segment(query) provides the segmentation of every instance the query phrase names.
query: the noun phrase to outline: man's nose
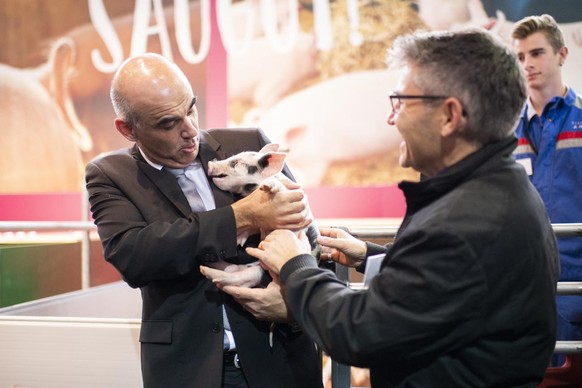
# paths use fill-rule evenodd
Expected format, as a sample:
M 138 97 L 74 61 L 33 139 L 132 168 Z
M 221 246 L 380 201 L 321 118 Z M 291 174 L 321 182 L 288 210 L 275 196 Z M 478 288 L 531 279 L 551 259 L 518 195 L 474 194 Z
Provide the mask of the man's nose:
M 395 125 L 395 121 L 394 119 L 395 117 L 395 113 L 393 109 L 392 112 L 391 110 L 387 119 L 387 123 L 390 125 Z
M 197 137 L 199 133 L 199 130 L 197 124 L 191 118 L 187 118 L 184 122 L 183 129 L 183 136 L 189 138 L 193 137 Z

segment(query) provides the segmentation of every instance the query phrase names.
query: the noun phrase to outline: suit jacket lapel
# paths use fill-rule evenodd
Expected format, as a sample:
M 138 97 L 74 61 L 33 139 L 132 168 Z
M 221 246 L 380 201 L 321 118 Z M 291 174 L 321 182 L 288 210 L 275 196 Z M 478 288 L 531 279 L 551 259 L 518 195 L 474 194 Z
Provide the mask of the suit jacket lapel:
M 141 154 L 137 146 L 135 145 L 132 150 L 133 157 L 137 159 L 139 168 L 168 200 L 186 217 L 191 213 L 191 210 L 188 201 L 176 180 L 176 177 L 167 171 L 162 170 L 158 170 L 147 163 Z
M 139 161 L 138 165 L 140 169 L 163 194 L 171 202 L 182 212 L 184 216 L 188 216 L 192 212 L 186 198 L 176 180 L 175 176 L 167 171 L 162 170 L 158 170 L 147 163 L 141 154 L 137 146 L 135 144 L 132 150 L 132 156 Z M 206 173 L 208 168 L 208 161 L 216 159 L 223 159 L 227 157 L 221 150 L 221 145 L 211 136 L 205 131 L 201 131 L 201 137 L 199 155 L 200 160 Z M 230 205 L 234 202 L 234 198 L 231 193 L 220 190 L 210 179 L 209 182 L 215 202 L 216 208 Z
M 222 160 L 227 157 L 221 149 L 221 144 L 209 134 L 205 131 L 201 131 L 201 137 L 199 155 L 200 160 L 207 175 L 208 175 L 208 161 L 216 159 Z M 230 205 L 234 202 L 234 198 L 231 193 L 223 191 L 216 187 L 211 178 L 209 182 L 217 208 Z

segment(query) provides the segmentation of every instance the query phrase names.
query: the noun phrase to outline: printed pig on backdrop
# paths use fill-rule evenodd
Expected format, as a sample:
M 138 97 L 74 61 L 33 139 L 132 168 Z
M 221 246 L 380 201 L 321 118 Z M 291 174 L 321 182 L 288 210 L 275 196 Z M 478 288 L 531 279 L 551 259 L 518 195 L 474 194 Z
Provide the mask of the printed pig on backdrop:
M 216 160 L 208 162 L 208 174 L 212 179 L 215 185 L 222 190 L 245 196 L 258 189 L 274 193 L 283 190 L 288 190 L 280 179 L 289 179 L 281 173 L 285 162 L 286 154 L 278 151 L 280 145 L 272 143 L 264 146 L 259 152 L 249 151 L 242 152 L 223 160 Z M 259 284 L 261 276 L 260 268 L 257 263 L 242 265 L 223 263 L 214 264 L 213 267 L 229 272 L 246 271 L 245 275 L 240 277 L 244 279 L 244 286 L 255 286 Z M 237 244 L 243 246 L 250 235 L 242 235 L 237 238 Z M 262 231 L 263 235 L 270 231 Z

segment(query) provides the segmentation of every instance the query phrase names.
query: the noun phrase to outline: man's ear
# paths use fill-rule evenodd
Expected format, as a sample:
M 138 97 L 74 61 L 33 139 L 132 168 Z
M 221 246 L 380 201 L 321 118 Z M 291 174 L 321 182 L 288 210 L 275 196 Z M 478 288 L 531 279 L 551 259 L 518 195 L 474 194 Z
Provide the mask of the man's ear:
M 461 103 L 456 97 L 450 97 L 445 100 L 443 106 L 445 117 L 445 122 L 444 122 L 441 130 L 441 134 L 443 137 L 447 137 L 457 133 L 462 126 L 464 126 L 465 120 L 464 109 Z
M 558 54 L 560 58 L 559 59 L 559 65 L 562 66 L 565 62 L 567 58 L 568 54 L 568 48 L 565 46 L 564 46 L 559 49 Z
M 114 121 L 115 126 L 118 132 L 128 140 L 132 142 L 136 142 L 136 138 L 133 132 L 133 128 L 126 122 L 120 118 L 116 118 Z

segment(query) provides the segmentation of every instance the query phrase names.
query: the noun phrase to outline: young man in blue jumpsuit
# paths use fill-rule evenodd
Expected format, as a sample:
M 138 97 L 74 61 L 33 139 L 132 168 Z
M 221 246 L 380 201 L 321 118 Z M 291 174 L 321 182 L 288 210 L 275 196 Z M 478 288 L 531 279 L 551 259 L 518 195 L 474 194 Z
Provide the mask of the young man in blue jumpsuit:
M 519 143 L 515 153 L 516 158 L 525 168 L 532 182 L 539 192 L 546 207 L 552 223 L 582 223 L 582 97 L 577 94 L 563 82 L 561 69 L 568 55 L 562 32 L 553 18 L 549 15 L 527 17 L 517 22 L 512 32 L 513 46 L 525 72 L 529 96 L 516 131 Z M 558 296 L 557 302 L 558 312 L 557 340 L 582 340 L 582 298 L 578 296 Z M 560 281 L 582 281 L 582 237 L 562 237 L 558 239 L 561 265 Z M 561 357 L 554 362 L 561 363 Z

